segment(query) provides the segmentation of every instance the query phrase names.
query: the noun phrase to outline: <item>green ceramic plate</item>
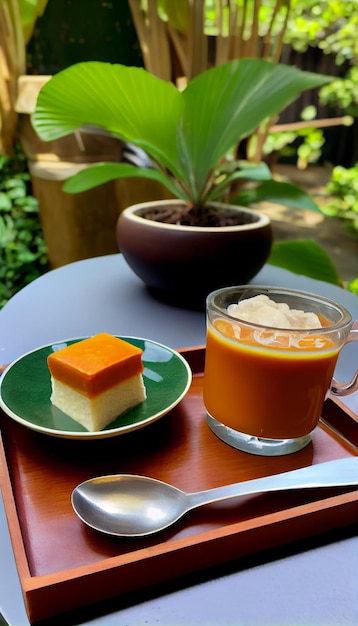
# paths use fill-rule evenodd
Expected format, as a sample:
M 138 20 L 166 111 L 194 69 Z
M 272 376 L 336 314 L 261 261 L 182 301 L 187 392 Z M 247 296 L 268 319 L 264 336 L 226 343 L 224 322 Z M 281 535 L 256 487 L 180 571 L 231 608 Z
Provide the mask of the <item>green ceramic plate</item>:
M 9 366 L 3 375 L 0 384 L 0 406 L 14 420 L 33 430 L 58 437 L 74 439 L 97 439 L 121 435 L 143 427 L 159 419 L 176 406 L 185 395 L 191 383 L 192 374 L 188 364 L 179 353 L 161 344 L 145 339 L 130 337 L 120 337 L 144 350 L 142 359 L 144 367 L 143 378 L 148 398 L 142 403 L 118 418 L 102 431 L 90 432 L 54 406 L 50 402 L 51 382 L 47 362 L 48 355 L 55 350 L 80 340 L 79 338 L 44 346 L 21 357 Z

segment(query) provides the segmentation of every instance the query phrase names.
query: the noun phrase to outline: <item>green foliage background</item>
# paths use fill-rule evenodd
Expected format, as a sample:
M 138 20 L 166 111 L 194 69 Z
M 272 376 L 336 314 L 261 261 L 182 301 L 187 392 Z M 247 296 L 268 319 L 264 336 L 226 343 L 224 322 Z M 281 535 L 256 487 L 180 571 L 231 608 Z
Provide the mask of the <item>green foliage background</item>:
M 142 66 L 141 56 L 127 1 L 103 3 L 94 0 L 19 0 L 26 40 L 28 73 L 50 73 L 77 60 L 88 60 L 89 51 L 97 59 L 112 60 Z M 0 307 L 23 286 L 49 269 L 46 256 L 46 248 L 42 233 L 37 202 L 31 195 L 31 185 L 23 154 L 16 148 L 14 158 L 0 157 Z M 335 56 L 336 65 L 343 67 L 350 66 L 347 75 L 322 89 L 322 101 L 342 109 L 357 120 L 358 116 L 357 102 L 358 16 L 356 0 L 291 0 L 292 11 L 288 24 L 285 40 L 295 51 L 304 52 L 310 47 Z M 330 186 L 327 190 L 333 198 L 325 214 L 339 216 L 357 235 L 357 164 L 349 170 L 335 169 Z M 215 35 L 215 0 L 206 0 L 207 12 L 206 29 Z M 168 14 L 183 6 L 183 0 L 157 0 L 157 5 Z M 268 16 L 276 4 L 269 0 L 262 0 L 261 28 L 267 28 Z M 110 21 L 111 29 L 106 37 L 99 35 L 99 20 Z M 347 288 L 358 294 L 357 278 Z M 51 68 L 51 51 L 58 65 Z M 180 11 L 175 18 L 183 20 Z M 90 22 L 84 18 L 86 13 L 90 18 Z M 239 6 L 245 0 L 237 0 Z M 94 20 L 93 11 L 98 11 Z M 280 256 L 285 250 L 278 250 Z M 181 27 L 185 29 L 185 20 Z
M 0 296 L 0 308 L 21 288 L 45 272 L 48 268 L 46 249 L 39 217 L 38 201 L 31 195 L 30 179 L 25 158 L 18 147 L 12 157 L 0 156 Z

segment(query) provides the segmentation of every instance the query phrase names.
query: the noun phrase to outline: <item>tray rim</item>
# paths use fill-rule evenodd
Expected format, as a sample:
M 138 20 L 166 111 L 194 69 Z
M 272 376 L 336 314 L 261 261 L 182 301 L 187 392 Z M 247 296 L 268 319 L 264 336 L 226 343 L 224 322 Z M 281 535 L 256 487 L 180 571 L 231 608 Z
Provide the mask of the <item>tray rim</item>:
M 89 601 L 81 601 L 91 596 L 91 604 L 104 601 L 127 592 L 142 589 L 149 584 L 138 584 L 138 563 L 151 566 L 151 586 L 211 567 L 286 544 L 327 531 L 351 525 L 358 516 L 358 490 L 317 500 L 260 516 L 173 540 L 169 543 L 161 543 L 99 561 L 54 573 L 36 576 L 31 574 L 26 554 L 26 549 L 6 456 L 6 445 L 0 428 L 0 483 L 9 530 L 26 610 L 31 623 L 56 616 L 52 606 L 64 606 L 66 612 L 86 608 Z M 195 376 L 195 361 L 203 358 L 205 346 L 177 350 L 186 358 L 193 357 L 194 369 L 193 376 Z M 207 548 L 208 543 L 216 548 L 217 554 L 214 560 L 210 558 L 212 553 Z M 291 527 L 296 530 L 294 539 L 286 536 Z M 269 525 L 272 531 L 269 544 L 265 532 Z M 239 556 L 232 548 L 232 543 L 241 549 Z M 249 538 L 255 538 L 254 550 L 250 544 Z M 193 553 L 199 554 L 205 559 L 194 559 Z M 190 564 L 186 560 L 186 554 L 190 554 Z M 118 583 L 123 587 L 118 595 Z M 342 402 L 337 405 L 343 411 Z M 358 451 L 354 448 L 352 453 L 357 455 Z M 159 566 L 153 568 L 153 561 Z M 177 558 L 172 558 L 174 552 Z

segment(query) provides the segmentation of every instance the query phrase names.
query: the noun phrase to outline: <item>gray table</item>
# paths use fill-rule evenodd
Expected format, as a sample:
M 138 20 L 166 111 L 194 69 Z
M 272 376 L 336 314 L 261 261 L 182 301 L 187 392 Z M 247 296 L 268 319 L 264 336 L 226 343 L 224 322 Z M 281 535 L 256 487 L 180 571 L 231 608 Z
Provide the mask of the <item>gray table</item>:
M 182 583 L 175 583 L 151 596 L 140 592 L 127 603 L 122 599 L 98 610 L 85 611 L 66 623 L 108 626 L 127 624 L 131 626 L 152 625 L 185 626 L 290 625 L 338 626 L 358 624 L 358 539 L 351 529 L 342 529 L 332 534 L 280 549 L 204 574 L 199 574 Z M 68 338 L 94 334 L 101 331 L 125 335 L 144 336 L 176 348 L 205 344 L 205 313 L 175 308 L 152 299 L 137 277 L 129 269 L 121 255 L 112 255 L 70 264 L 44 275 L 19 292 L 0 312 L 0 363 L 9 363 L 26 352 L 48 343 Z M 24 608 L 2 502 L 0 502 L 0 609 L 11 626 L 25 626 L 29 624 Z M 272 267 L 266 266 L 252 282 L 303 289 L 333 298 L 348 308 L 354 318 L 358 320 L 358 298 L 344 290 Z M 358 343 L 344 349 L 338 365 L 338 378 L 349 378 L 358 364 Z M 358 393 L 345 400 L 358 415 Z

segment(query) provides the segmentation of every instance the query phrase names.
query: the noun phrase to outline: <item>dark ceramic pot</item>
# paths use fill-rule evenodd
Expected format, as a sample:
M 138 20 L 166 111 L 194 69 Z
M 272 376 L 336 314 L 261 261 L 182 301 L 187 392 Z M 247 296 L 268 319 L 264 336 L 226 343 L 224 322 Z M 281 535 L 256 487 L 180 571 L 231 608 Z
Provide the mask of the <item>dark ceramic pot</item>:
M 186 308 L 203 308 L 207 294 L 217 288 L 247 283 L 256 275 L 266 262 L 271 250 L 272 232 L 270 221 L 268 217 L 252 210 L 231 205 L 214 205 L 214 210 L 218 211 L 223 209 L 240 213 L 241 225 L 218 227 L 185 226 L 154 221 L 143 217 L 149 206 L 169 206 L 184 207 L 183 202 L 176 200 L 164 200 L 156 202 L 136 204 L 124 210 L 118 219 L 116 233 L 119 249 L 132 269 L 156 297 Z

